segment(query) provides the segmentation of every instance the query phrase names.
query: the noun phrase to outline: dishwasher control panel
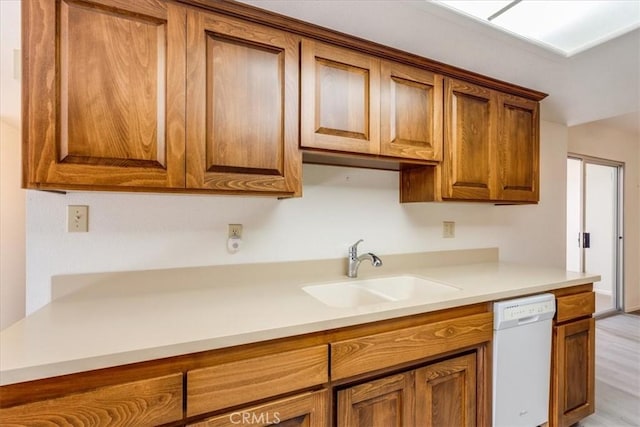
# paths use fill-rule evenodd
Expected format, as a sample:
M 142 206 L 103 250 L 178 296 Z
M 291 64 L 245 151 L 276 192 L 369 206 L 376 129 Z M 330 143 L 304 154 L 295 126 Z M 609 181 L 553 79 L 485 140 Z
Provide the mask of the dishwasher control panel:
M 494 329 L 510 328 L 528 322 L 552 319 L 555 313 L 555 296 L 552 294 L 541 294 L 532 297 L 528 297 L 499 302 L 494 303 Z
M 538 315 L 551 312 L 551 313 L 555 313 L 555 306 L 554 301 L 545 301 L 543 302 L 533 303 L 521 305 L 508 306 L 503 309 L 502 316 L 503 320 L 508 320 L 519 319 Z

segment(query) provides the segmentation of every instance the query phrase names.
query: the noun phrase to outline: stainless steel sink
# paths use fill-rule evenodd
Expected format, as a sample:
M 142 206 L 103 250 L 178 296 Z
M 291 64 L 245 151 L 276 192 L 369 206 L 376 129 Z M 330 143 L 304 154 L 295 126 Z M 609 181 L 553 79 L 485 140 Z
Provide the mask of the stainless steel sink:
M 395 276 L 357 280 L 352 280 L 304 286 L 302 289 L 317 300 L 330 307 L 352 308 L 361 306 L 407 300 L 411 299 L 424 303 L 441 299 L 460 290 L 453 286 L 436 282 L 410 275 Z

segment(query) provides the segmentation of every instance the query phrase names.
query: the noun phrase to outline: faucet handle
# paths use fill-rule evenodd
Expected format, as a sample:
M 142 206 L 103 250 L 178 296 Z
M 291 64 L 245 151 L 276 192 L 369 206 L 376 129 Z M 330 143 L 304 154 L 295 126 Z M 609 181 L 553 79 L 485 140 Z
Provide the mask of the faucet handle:
M 349 247 L 349 253 L 352 255 L 356 255 L 357 253 L 357 245 L 364 241 L 363 239 L 359 239 L 359 240 Z

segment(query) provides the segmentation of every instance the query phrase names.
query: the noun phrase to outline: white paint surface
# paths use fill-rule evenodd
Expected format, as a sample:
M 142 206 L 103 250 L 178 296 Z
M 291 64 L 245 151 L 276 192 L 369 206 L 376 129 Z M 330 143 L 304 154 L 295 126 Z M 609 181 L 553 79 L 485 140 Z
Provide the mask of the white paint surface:
M 304 165 L 304 197 L 297 199 L 279 200 L 261 197 L 165 195 L 75 192 L 65 195 L 28 191 L 27 212 L 27 310 L 29 314 L 51 300 L 51 276 L 60 274 L 296 260 L 321 259 L 346 257 L 347 247 L 360 238 L 366 239 L 359 248 L 379 255 L 412 252 L 499 246 L 502 260 L 564 268 L 564 224 L 565 186 L 566 127 L 544 122 L 541 135 L 541 201 L 539 205 L 513 206 L 462 203 L 398 204 L 398 173 L 393 172 L 311 165 Z M 89 205 L 91 214 L 90 231 L 86 233 L 70 233 L 66 231 L 66 205 Z M 230 223 L 243 224 L 243 250 L 233 255 L 226 250 L 227 228 Z M 441 226 L 443 220 L 456 221 L 456 238 L 443 239 Z
M 15 74 L 15 53 L 20 47 L 20 1 L 0 0 L 0 7 L 0 216 L 0 331 L 25 315 L 25 193 L 21 188 L 20 88 L 20 81 Z
M 566 269 L 570 271 L 582 271 L 582 264 L 581 245 L 579 241 L 582 228 L 582 168 L 581 170 L 582 161 L 577 159 L 568 159 L 567 164 L 567 193 L 566 240 L 567 245 L 566 260 Z
M 0 122 L 0 331 L 22 318 L 25 314 L 25 191 L 21 189 L 21 142 L 19 129 L 2 120 Z

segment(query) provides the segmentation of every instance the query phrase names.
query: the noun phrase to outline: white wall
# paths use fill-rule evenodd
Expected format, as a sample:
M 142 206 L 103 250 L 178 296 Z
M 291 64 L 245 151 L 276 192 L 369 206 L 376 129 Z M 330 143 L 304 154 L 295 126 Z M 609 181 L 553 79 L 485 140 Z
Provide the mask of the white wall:
M 20 49 L 20 1 L 4 1 L 0 2 L 0 179 L 0 331 L 25 315 L 25 193 L 21 188 L 20 90 L 19 70 L 14 70 L 14 50 Z
M 640 184 L 640 139 L 637 133 L 628 133 L 595 122 L 569 128 L 569 138 L 568 146 L 569 152 L 617 161 L 625 163 L 624 198 L 624 249 L 625 253 L 624 260 L 624 308 L 626 312 L 640 309 L 640 237 Z
M 392 172 L 310 165 L 304 166 L 304 198 L 281 200 L 255 197 L 126 194 L 110 193 L 70 193 L 66 195 L 29 191 L 27 205 L 27 311 L 32 312 L 50 301 L 51 276 L 61 274 L 222 264 L 344 257 L 349 244 L 363 237 L 362 250 L 383 254 L 499 246 L 503 260 L 564 267 L 564 183 L 567 133 L 564 126 L 544 122 L 541 137 L 542 174 L 541 203 L 535 206 L 497 206 L 482 204 L 441 203 L 400 205 L 398 201 L 398 173 Z M 66 207 L 69 203 L 90 205 L 89 233 L 65 233 Z M 226 235 L 228 223 L 244 223 L 244 245 L 241 252 L 232 255 L 226 252 Z M 456 239 L 442 239 L 441 224 L 443 220 L 456 220 Z
M 25 191 L 21 189 L 21 142 L 19 129 L 9 124 L 4 120 L 0 120 L 0 331 L 25 316 Z

